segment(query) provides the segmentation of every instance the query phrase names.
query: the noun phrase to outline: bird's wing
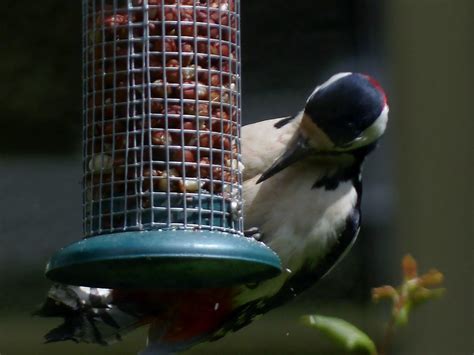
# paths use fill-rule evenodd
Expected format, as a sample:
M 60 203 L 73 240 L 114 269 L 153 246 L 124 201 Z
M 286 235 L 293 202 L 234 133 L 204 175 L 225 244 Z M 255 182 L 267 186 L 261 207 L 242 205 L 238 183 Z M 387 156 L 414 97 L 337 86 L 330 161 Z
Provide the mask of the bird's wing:
M 285 118 L 278 118 L 266 120 L 243 126 L 241 134 L 242 157 L 242 161 L 245 167 L 243 174 L 243 181 L 251 179 L 261 174 L 272 165 L 272 164 L 285 150 L 289 141 L 293 136 L 299 124 L 302 115 L 300 114 L 290 121 Z M 277 125 L 284 120 L 287 120 L 284 125 Z

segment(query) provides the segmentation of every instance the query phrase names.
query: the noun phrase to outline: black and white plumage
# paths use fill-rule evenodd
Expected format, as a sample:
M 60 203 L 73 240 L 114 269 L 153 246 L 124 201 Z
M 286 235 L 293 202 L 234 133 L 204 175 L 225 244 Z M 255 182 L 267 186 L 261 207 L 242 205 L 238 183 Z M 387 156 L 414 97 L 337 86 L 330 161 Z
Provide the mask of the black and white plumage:
M 257 227 L 262 240 L 280 256 L 284 272 L 279 276 L 255 285 L 244 285 L 227 289 L 184 292 L 154 291 L 138 293 L 115 290 L 103 293 L 110 299 L 93 307 L 82 303 L 66 320 L 66 324 L 75 326 L 68 330 L 70 340 L 108 343 L 119 338 L 126 327 L 130 329 L 145 323 L 151 323 L 148 346 L 144 354 L 154 354 L 179 351 L 203 341 L 216 339 L 251 322 L 254 317 L 282 304 L 313 285 L 330 270 L 355 241 L 360 226 L 362 185 L 361 170 L 365 157 L 375 146 L 387 125 L 388 109 L 385 94 L 378 83 L 366 75 L 354 73 L 339 73 L 315 89 L 308 99 L 303 111 L 292 117 L 264 121 L 242 127 L 242 155 L 245 168 L 243 187 L 244 216 L 247 227 Z M 99 322 L 108 324 L 109 336 L 81 330 L 78 322 L 74 323 L 70 318 L 88 320 L 81 324 L 100 330 Z M 67 340 L 63 329 L 49 334 L 48 340 Z M 54 305 L 60 307 L 68 302 L 56 298 Z M 51 306 L 45 314 L 56 314 Z M 99 315 L 106 308 L 105 320 Z M 118 321 L 110 322 L 116 312 Z
M 317 87 L 309 97 L 304 110 L 295 116 L 265 121 L 242 127 L 243 164 L 246 168 L 244 174 L 244 215 L 247 226 L 258 226 L 264 242 L 279 254 L 285 271 L 282 275 L 262 283 L 252 292 L 242 292 L 240 301 L 243 305 L 240 313 L 249 315 L 249 319 L 239 316 L 247 324 L 254 315 L 265 312 L 286 302 L 313 285 L 331 269 L 350 248 L 355 241 L 360 228 L 362 187 L 361 170 L 365 158 L 375 147 L 376 143 L 385 130 L 388 118 L 388 108 L 386 96 L 380 85 L 371 76 L 355 73 L 341 73 L 335 75 L 322 85 Z

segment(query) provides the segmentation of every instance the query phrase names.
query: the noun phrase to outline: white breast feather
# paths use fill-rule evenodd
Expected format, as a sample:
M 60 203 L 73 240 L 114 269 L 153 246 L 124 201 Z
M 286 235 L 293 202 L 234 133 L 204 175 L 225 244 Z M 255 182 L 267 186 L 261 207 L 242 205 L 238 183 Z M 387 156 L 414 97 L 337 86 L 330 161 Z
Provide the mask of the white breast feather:
M 265 237 L 266 242 L 281 258 L 283 269 L 290 272 L 284 272 L 279 277 L 269 280 L 258 287 L 258 292 L 251 295 L 247 293 L 245 301 L 257 298 L 263 294 L 268 295 L 272 293 L 271 288 L 276 292 L 287 278 L 297 271 L 306 261 L 317 265 L 327 250 L 337 242 L 337 232 L 341 230 L 357 202 L 357 193 L 351 182 L 340 183 L 336 190 L 327 190 L 323 188 L 311 188 L 322 171 L 315 168 L 314 164 L 298 163 L 286 169 L 258 185 L 254 184 L 259 176 L 244 182 L 244 211 L 246 228 L 257 226 Z
M 248 125 L 242 127 L 242 137 L 241 141 L 242 151 L 242 162 L 245 167 L 243 174 L 244 181 L 252 178 L 264 172 L 274 161 L 278 157 L 287 149 L 288 143 L 293 136 L 302 118 L 302 112 L 297 117 L 287 124 L 279 129 L 275 128 L 275 124 L 281 120 L 281 118 L 267 120 Z

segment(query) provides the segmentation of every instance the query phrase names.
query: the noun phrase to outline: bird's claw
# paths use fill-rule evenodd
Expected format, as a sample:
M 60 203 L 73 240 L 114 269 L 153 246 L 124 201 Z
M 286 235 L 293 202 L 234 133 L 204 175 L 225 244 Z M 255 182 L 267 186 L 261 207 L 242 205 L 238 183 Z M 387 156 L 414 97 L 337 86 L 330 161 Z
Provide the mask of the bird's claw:
M 249 238 L 253 238 L 254 239 L 259 240 L 262 238 L 263 234 L 260 232 L 258 227 L 253 227 L 244 231 L 244 236 Z

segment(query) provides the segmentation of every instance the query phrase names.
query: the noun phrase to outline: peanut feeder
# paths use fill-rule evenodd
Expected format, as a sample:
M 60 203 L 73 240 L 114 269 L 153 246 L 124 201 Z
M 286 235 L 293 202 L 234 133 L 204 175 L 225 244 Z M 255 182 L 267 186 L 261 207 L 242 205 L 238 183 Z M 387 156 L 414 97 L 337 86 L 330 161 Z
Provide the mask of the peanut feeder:
M 69 284 L 102 287 L 213 287 L 257 281 L 276 275 L 280 270 L 278 257 L 263 244 L 243 236 L 240 147 L 241 101 L 239 0 L 83 0 L 83 89 L 84 122 L 83 147 L 84 169 L 83 189 L 84 217 L 84 239 L 61 250 L 53 256 L 47 267 L 46 274 L 52 280 Z

